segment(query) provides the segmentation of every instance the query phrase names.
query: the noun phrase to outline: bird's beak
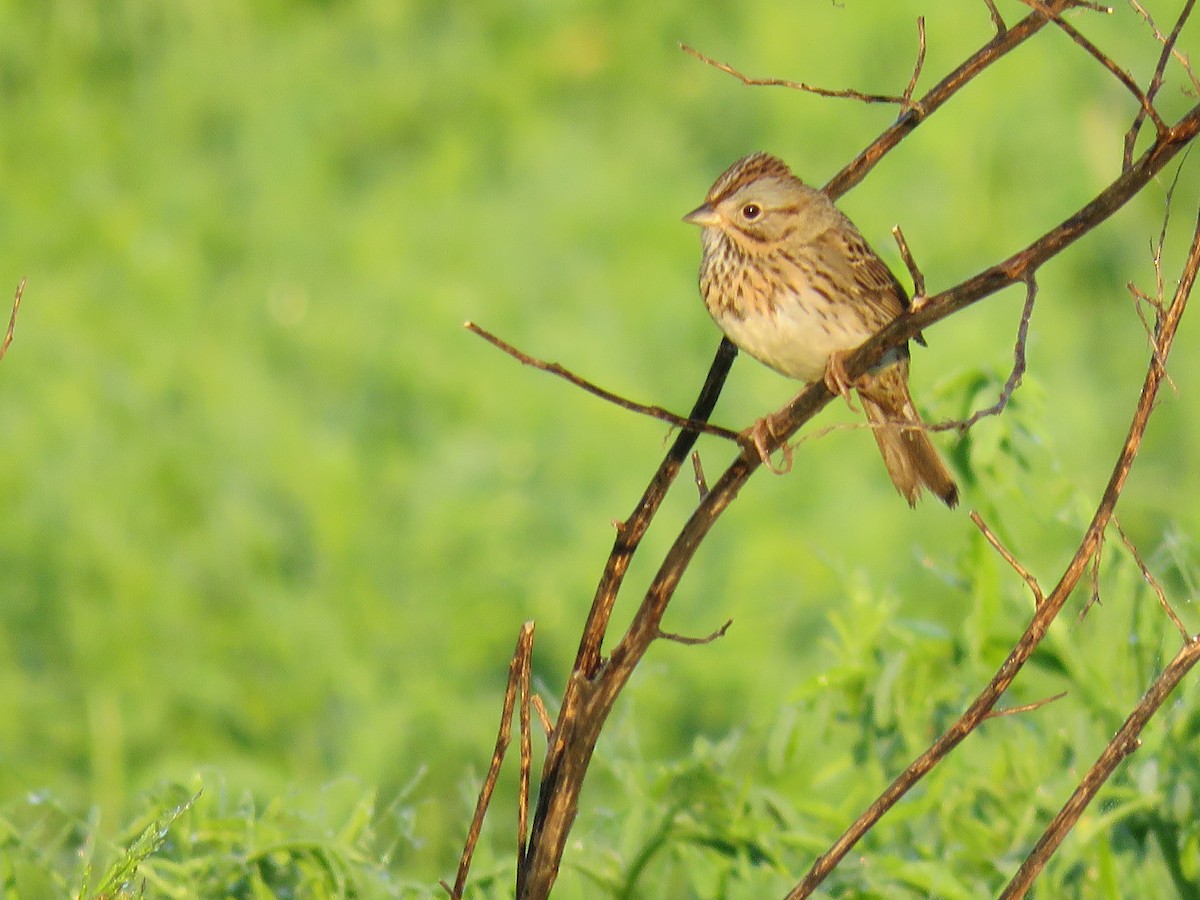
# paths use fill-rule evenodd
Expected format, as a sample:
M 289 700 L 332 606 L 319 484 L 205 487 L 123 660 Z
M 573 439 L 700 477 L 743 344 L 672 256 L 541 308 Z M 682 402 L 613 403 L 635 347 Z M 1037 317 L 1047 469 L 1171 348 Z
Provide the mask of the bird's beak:
M 719 216 L 716 210 L 707 204 L 704 204 L 689 213 L 682 218 L 683 222 L 703 227 L 713 227 L 719 225 Z

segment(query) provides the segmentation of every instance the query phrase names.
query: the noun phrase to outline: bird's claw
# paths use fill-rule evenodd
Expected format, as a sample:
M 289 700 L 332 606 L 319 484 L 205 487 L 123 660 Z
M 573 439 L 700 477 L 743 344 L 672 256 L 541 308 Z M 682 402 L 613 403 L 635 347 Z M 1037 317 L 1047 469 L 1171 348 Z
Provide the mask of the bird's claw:
M 764 466 L 774 474 L 779 475 L 787 474 L 791 470 L 793 463 L 792 448 L 785 442 L 779 446 L 783 461 L 782 466 L 778 467 L 773 463 L 768 443 L 775 438 L 769 416 L 757 420 L 744 434 L 752 444 Z
M 856 411 L 851 394 L 852 386 L 845 369 L 845 360 L 846 354 L 842 352 L 832 352 L 828 358 L 823 380 L 830 392 L 843 398 L 850 409 Z

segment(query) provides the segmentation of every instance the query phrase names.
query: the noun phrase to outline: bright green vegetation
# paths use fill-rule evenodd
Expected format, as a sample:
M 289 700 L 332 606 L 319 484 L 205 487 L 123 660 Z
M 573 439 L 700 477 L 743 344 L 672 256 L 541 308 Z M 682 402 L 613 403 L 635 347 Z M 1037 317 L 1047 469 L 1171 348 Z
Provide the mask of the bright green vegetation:
M 895 109 L 744 86 L 678 52 L 680 40 L 755 74 L 896 93 L 909 78 L 919 12 L 928 15 L 927 87 L 990 35 L 983 3 L 502 3 L 3 0 L 0 34 L 0 296 L 29 278 L 16 340 L 0 372 L 0 897 L 78 896 L 211 897 L 421 897 L 452 873 L 494 735 L 509 655 L 522 620 L 538 621 L 534 677 L 553 710 L 612 534 L 662 455 L 664 430 L 515 364 L 460 329 L 470 318 L 619 392 L 681 410 L 691 403 L 717 341 L 696 294 L 697 235 L 678 221 L 730 161 L 754 148 L 776 151 L 814 181 L 826 179 L 894 118 Z M 667 618 L 670 630 L 703 635 L 732 616 L 730 634 L 711 646 L 652 650 L 602 740 L 556 897 L 777 897 L 988 679 L 1028 619 L 1029 596 L 965 517 L 928 502 L 914 513 L 893 493 L 869 436 L 853 429 L 801 445 L 790 477 L 756 476 L 702 549 Z M 1067 689 L 1056 705 L 988 724 L 886 818 L 828 885 L 834 897 L 992 897 L 1178 643 L 1128 554 L 1114 539 L 1100 569 L 1101 604 L 1077 622 L 1083 589 L 1005 702 L 1018 705 Z M 952 101 L 842 203 L 899 271 L 888 230 L 899 221 L 934 290 L 1016 250 L 1079 207 L 1114 176 L 1133 105 L 1118 83 L 1051 29 Z M 1138 393 L 1148 348 L 1124 282 L 1153 287 L 1149 243 L 1160 228 L 1166 181 L 1042 272 L 1026 381 L 1009 412 L 944 445 L 961 472 L 965 499 L 1048 587 L 1066 561 L 1104 483 Z M 1200 886 L 1199 690 L 1186 683 L 1044 875 L 1044 897 L 1172 897 Z M 1180 393 L 1165 392 L 1118 515 L 1191 628 L 1198 628 L 1197 331 L 1186 322 L 1170 368 Z M 1013 290 L 930 330 L 914 361 L 914 391 L 929 416 L 946 418 L 992 402 L 1009 367 L 1022 292 Z M 507 770 L 477 856 L 478 897 L 511 893 L 515 766 Z M 1073 20 L 1145 81 L 1158 49 L 1135 16 L 1122 4 L 1111 17 L 1079 12 Z M 739 360 L 715 419 L 739 428 L 784 400 L 795 386 Z M 695 500 L 681 481 L 629 578 L 637 589 Z M 1184 166 L 1164 272 L 1175 277 L 1200 186 L 1196 157 Z M 731 449 L 705 440 L 702 458 L 714 478 Z M 1168 115 L 1189 106 L 1175 78 L 1162 96 Z M 1182 45 L 1200 59 L 1195 22 Z M 820 424 L 857 420 L 832 407 Z

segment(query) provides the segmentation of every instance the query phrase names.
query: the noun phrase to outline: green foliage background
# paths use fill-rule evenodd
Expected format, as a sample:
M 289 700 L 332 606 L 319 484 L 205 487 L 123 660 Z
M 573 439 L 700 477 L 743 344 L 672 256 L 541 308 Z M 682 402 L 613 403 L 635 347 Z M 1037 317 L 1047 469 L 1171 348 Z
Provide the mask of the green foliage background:
M 677 51 L 680 40 L 755 74 L 894 93 L 909 79 L 919 13 L 928 16 L 927 87 L 991 35 L 984 4 L 776 2 L 309 2 L 0 0 L 0 287 L 29 276 L 15 344 L 0 368 L 0 871 L 8 897 L 114 890 L 129 879 L 118 863 L 132 847 L 145 896 L 391 896 L 423 893 L 452 870 L 493 738 L 510 651 L 522 620 L 538 621 L 535 678 L 553 707 L 613 531 L 664 452 L 664 430 L 516 365 L 460 329 L 467 318 L 622 393 L 683 411 L 694 397 L 718 338 L 696 295 L 697 235 L 677 221 L 735 157 L 758 148 L 778 152 L 815 183 L 828 178 L 894 118 L 896 109 L 741 85 Z M 913 513 L 894 495 L 867 435 L 850 429 L 802 445 L 792 476 L 755 478 L 697 556 L 666 627 L 701 634 L 734 617 L 729 636 L 707 648 L 655 647 L 603 739 L 559 888 L 561 896 L 775 897 L 975 693 L 1022 629 L 1030 600 L 965 517 L 928 503 Z M 990 723 L 882 823 L 830 884 L 830 896 L 993 896 L 1177 643 L 1127 554 L 1112 542 L 1100 574 L 1101 605 L 1082 622 L 1068 612 L 1009 699 L 1021 704 L 1065 688 L 1068 698 L 1032 715 Z M 1047 28 L 920 128 L 841 204 L 899 272 L 888 230 L 899 222 L 935 291 L 1011 253 L 1071 213 L 1116 175 L 1132 99 L 1063 35 Z M 1124 283 L 1153 287 L 1150 247 L 1163 215 L 1167 177 L 1043 272 L 1025 383 L 1008 413 L 945 445 L 961 471 L 965 498 L 1045 583 L 1056 577 L 1103 486 L 1139 389 L 1148 349 Z M 1046 873 L 1046 897 L 1179 896 L 1200 885 L 1196 688 L 1185 687 Z M 1200 486 L 1194 398 L 1200 379 L 1195 329 L 1185 323 L 1171 367 L 1178 393 L 1165 393 L 1119 513 L 1194 630 Z M 949 417 L 992 402 L 1009 367 L 1022 294 L 1012 290 L 933 329 L 914 361 L 914 392 L 930 417 Z M 1072 18 L 1145 83 L 1158 56 L 1150 31 L 1124 6 Z M 511 890 L 512 774 L 506 776 L 476 861 L 481 897 Z M 739 360 L 715 418 L 741 428 L 796 387 Z M 642 584 L 695 498 L 681 483 L 634 567 L 629 586 Z M 1183 166 L 1164 272 L 1177 273 L 1200 185 L 1195 159 Z M 1168 115 L 1190 106 L 1176 75 L 1161 96 Z M 701 443 L 710 476 L 731 456 L 727 445 Z M 856 421 L 846 409 L 829 409 L 821 423 Z M 1180 46 L 1200 57 L 1194 21 Z M 1165 25 L 1177 3 L 1150 5 Z

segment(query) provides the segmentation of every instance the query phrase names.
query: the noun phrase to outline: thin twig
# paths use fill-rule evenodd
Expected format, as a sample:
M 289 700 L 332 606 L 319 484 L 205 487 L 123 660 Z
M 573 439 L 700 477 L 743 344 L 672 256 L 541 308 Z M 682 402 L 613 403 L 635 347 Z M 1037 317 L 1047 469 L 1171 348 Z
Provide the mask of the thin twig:
M 984 719 L 1000 718 L 1030 712 L 1066 697 L 1068 692 L 1064 690 L 1058 693 L 1027 704 L 999 709 L 993 709 L 988 712 Z
M 733 623 L 733 619 L 729 619 L 718 629 L 708 635 L 701 637 L 690 637 L 658 629 L 657 638 L 684 645 L 695 646 L 709 644 L 724 636 Z
M 1165 311 L 1165 281 L 1163 273 L 1162 258 L 1175 190 L 1182 172 L 1183 165 L 1190 152 L 1190 147 L 1174 174 L 1165 194 L 1163 219 L 1161 228 L 1156 240 L 1151 241 L 1152 264 L 1155 274 L 1155 294 L 1152 298 L 1129 281 L 1127 287 L 1134 299 L 1135 311 L 1146 333 L 1149 346 L 1152 354 L 1158 355 L 1156 340 Z M 1172 389 L 1178 394 L 1178 388 L 1171 377 L 1166 371 L 1165 361 L 1159 357 L 1158 361 Z M 1143 307 L 1143 303 L 1154 309 L 1154 325 L 1148 322 Z
M 547 738 L 551 735 L 553 728 L 553 723 L 544 703 L 539 695 L 535 693 L 531 698 L 533 706 L 538 715 L 540 723 Z
M 0 360 L 2 360 L 13 340 L 16 320 L 26 283 L 26 278 L 22 277 L 17 287 L 14 298 L 10 318 L 5 335 L 0 345 Z
M 1045 601 L 1045 595 L 1036 578 L 1007 549 L 984 521 L 978 511 L 972 511 L 969 516 L 985 538 L 1016 573 L 1023 579 L 1033 595 L 1035 603 L 1035 608 L 1040 607 Z
M 1078 621 L 1082 623 L 1093 606 L 1102 606 L 1100 587 L 1100 571 L 1105 543 L 1102 539 L 1096 549 L 1090 568 L 1091 593 L 1088 600 L 1080 610 L 1078 616 Z
M 1149 86 L 1146 92 L 1147 98 L 1152 102 L 1164 83 L 1165 70 L 1169 59 L 1173 56 L 1181 65 L 1191 82 L 1194 90 L 1200 95 L 1200 82 L 1193 70 L 1189 58 L 1177 50 L 1176 45 L 1180 31 L 1192 12 L 1195 0 L 1186 0 L 1173 28 L 1169 35 L 1163 35 L 1146 9 L 1136 0 L 1129 0 L 1132 7 L 1137 11 L 1152 30 L 1155 37 L 1163 46 Z M 1139 109 L 1125 137 L 1123 152 L 1123 166 L 1127 168 L 1131 164 L 1137 137 L 1145 118 L 1144 109 Z
M 998 38 L 1002 38 L 1007 31 L 1007 27 L 993 0 L 983 0 L 989 11 L 990 17 Z
M 913 107 L 912 96 L 924 65 L 926 54 L 926 41 L 925 20 L 923 16 L 918 16 L 917 20 L 918 36 L 918 53 L 910 80 L 902 95 L 902 111 L 906 111 Z
M 903 105 L 905 101 L 904 97 L 899 96 L 864 93 L 853 89 L 837 90 L 822 88 L 799 82 L 776 78 L 751 78 L 730 65 L 711 58 L 686 44 L 680 43 L 679 48 L 702 62 L 734 77 L 747 86 L 755 86 L 780 87 L 812 93 L 823 97 L 855 99 L 867 103 L 887 103 Z
M 924 430 L 933 431 L 957 430 L 961 433 L 972 427 L 983 418 L 1000 415 L 1006 408 L 1026 372 L 1026 349 L 1030 321 L 1037 295 L 1037 285 L 1034 273 L 1031 269 L 1025 280 L 1026 286 L 1026 297 L 1019 324 L 1014 350 L 1014 365 L 1006 381 L 996 402 L 990 406 L 975 412 L 965 419 L 948 420 L 924 425 Z
M 1114 514 L 1112 522 L 1122 542 L 1130 553 L 1139 569 L 1144 579 L 1150 586 L 1156 595 L 1160 605 L 1185 642 L 1191 639 L 1190 633 L 1168 600 L 1162 586 L 1149 570 L 1135 546 L 1125 533 Z
M 913 282 L 913 294 L 910 305 L 911 308 L 919 308 L 926 296 L 926 283 L 923 275 L 912 255 L 900 225 L 892 227 L 892 234 L 898 246 L 899 251 Z
M 1200 659 L 1200 639 L 1191 638 L 1155 681 L 1087 773 L 1071 796 L 1048 826 L 1042 836 L 1000 896 L 1000 900 L 1016 900 L 1025 896 L 1036 878 L 1103 785 L 1123 760 L 1140 746 L 1139 734 L 1180 682 Z
M 484 818 L 496 785 L 502 761 L 511 738 L 511 718 L 519 686 L 528 680 L 534 630 L 534 622 L 525 622 L 521 628 L 510 667 L 497 739 L 491 763 L 479 795 L 461 858 L 454 886 L 450 886 L 443 880 L 438 881 L 453 900 L 459 900 L 463 895 L 471 862 L 481 831 Z M 526 866 L 521 865 L 524 856 L 523 847 L 518 854 L 517 878 L 519 883 Z
M 624 409 L 656 418 L 682 430 L 702 433 L 726 439 L 741 444 L 741 438 L 738 432 L 700 420 L 679 416 L 659 406 L 642 404 L 625 398 L 584 379 L 557 363 L 550 363 L 526 354 L 476 323 L 467 321 L 464 327 L 523 364 L 557 376 L 593 395 Z

